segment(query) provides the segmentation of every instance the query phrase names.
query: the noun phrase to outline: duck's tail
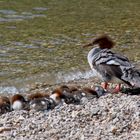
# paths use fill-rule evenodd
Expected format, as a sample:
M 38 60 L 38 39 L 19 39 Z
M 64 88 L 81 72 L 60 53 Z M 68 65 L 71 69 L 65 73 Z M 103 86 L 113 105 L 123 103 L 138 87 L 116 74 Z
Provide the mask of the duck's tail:
M 134 87 L 140 87 L 140 70 L 138 70 L 134 68 L 131 67 L 127 68 L 129 67 L 124 67 L 123 69 L 122 67 L 123 75 L 121 78 L 126 81 L 127 81 Z

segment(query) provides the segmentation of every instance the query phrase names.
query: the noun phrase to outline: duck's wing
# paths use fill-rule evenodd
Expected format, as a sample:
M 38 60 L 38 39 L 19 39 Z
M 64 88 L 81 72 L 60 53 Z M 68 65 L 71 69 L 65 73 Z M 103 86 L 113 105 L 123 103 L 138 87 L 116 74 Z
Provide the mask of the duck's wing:
M 121 55 L 116 53 L 114 53 L 110 50 L 108 49 L 104 49 L 102 50 L 98 53 L 95 55 L 93 62 L 93 64 L 98 65 L 103 64 L 110 65 L 121 66 L 130 67 L 134 67 L 130 62 L 127 57 Z
M 130 62 L 127 57 L 114 53 L 111 50 L 105 49 L 103 50 L 102 50 L 97 54 L 95 56 L 93 62 L 94 68 L 102 75 L 103 79 L 108 81 L 112 79 L 112 77 L 115 77 L 121 80 L 130 86 L 131 85 L 129 81 L 129 80 L 123 78 L 124 73 L 125 73 L 124 69 L 122 69 L 122 67 L 126 67 L 130 69 L 132 69 L 134 67 Z

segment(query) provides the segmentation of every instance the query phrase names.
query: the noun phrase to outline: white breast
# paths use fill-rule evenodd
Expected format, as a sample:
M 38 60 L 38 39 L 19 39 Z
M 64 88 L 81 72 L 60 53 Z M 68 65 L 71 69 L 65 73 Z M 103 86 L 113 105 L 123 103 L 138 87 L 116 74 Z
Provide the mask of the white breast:
M 14 102 L 12 106 L 13 109 L 16 110 L 20 110 L 24 107 L 23 106 L 22 102 L 17 100 L 17 101 Z

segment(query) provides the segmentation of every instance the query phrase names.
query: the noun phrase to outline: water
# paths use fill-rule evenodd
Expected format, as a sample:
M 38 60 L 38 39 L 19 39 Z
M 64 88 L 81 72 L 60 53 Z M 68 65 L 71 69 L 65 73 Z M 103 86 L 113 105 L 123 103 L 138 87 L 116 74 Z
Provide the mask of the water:
M 38 82 L 45 82 L 51 84 L 63 82 L 67 82 L 71 80 L 83 78 L 88 78 L 94 76 L 90 70 L 86 57 L 90 48 L 85 50 L 81 46 L 90 40 L 98 34 L 107 33 L 117 42 L 115 51 L 122 53 L 129 57 L 133 61 L 138 61 L 140 54 L 139 48 L 140 40 L 140 35 L 139 31 L 140 27 L 140 12 L 139 10 L 140 4 L 138 0 L 130 1 L 118 1 L 110 0 L 109 2 L 105 0 L 100 1 L 96 0 L 89 0 L 88 2 L 83 0 L 71 0 L 73 1 L 63 0 L 60 1 L 56 0 L 41 0 L 43 1 L 33 0 L 28 1 L 24 0 L 20 1 L 16 0 L 15 1 L 1 0 L 0 3 L 0 71 L 0 93 L 7 93 L 22 92 L 27 90 L 26 86 Z
M 15 22 L 25 20 L 32 19 L 38 17 L 46 17 L 46 15 L 42 14 L 34 14 L 30 12 L 23 12 L 19 13 L 13 10 L 0 10 L 0 14 L 3 16 L 0 18 L 0 22 Z M 36 8 L 36 10 L 41 10 L 41 9 L 41 8 Z M 44 8 L 43 7 L 42 10 L 45 11 L 43 9 L 46 9 Z

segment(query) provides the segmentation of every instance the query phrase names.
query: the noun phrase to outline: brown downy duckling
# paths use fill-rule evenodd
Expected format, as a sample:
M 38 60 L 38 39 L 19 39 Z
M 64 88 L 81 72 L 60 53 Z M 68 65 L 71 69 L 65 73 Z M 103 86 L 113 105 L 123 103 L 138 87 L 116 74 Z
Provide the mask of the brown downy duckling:
M 5 96 L 0 96 L 0 115 L 2 115 L 3 114 L 11 111 L 10 102 L 9 98 Z
M 80 101 L 78 94 L 80 95 L 78 91 L 78 88 L 76 87 L 69 87 L 65 85 L 63 85 L 53 91 L 51 96 L 57 103 L 61 103 L 59 102 L 63 101 L 68 104 L 74 103 L 72 104 L 78 104 Z
M 61 88 L 58 88 L 54 90 L 50 96 L 50 98 L 54 100 L 57 105 L 61 103 L 65 98 L 65 95 L 64 97 L 63 92 Z
M 99 97 L 97 93 L 94 89 L 88 87 L 84 87 L 82 90 L 82 96 L 85 97 L 90 98 L 88 99 L 94 98 L 98 98 Z
M 11 102 L 11 108 L 14 110 L 18 110 L 27 109 L 28 107 L 28 101 L 25 99 L 23 95 L 19 94 L 16 94 L 12 96 L 10 100 Z
M 33 109 L 37 111 L 42 111 L 46 110 L 53 109 L 56 105 L 53 99 L 50 98 L 48 94 L 42 93 L 34 93 L 36 94 L 32 94 L 28 97 L 29 99 L 30 110 L 31 109 Z

